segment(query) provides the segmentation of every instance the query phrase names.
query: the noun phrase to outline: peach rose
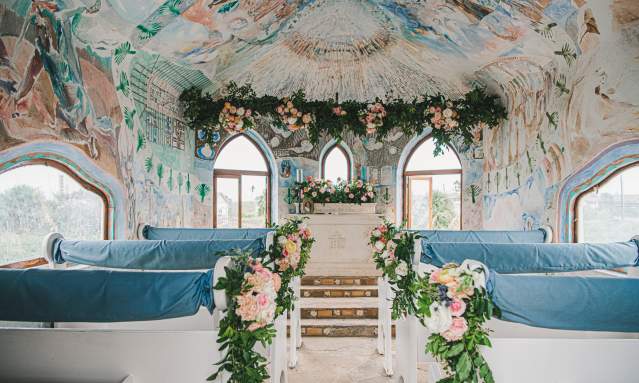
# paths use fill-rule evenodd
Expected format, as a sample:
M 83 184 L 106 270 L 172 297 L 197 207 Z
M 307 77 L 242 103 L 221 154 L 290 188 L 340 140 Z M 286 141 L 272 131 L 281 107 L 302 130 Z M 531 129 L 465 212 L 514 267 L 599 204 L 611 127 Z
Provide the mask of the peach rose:
M 447 341 L 451 342 L 461 340 L 464 335 L 468 329 L 468 327 L 466 319 L 461 317 L 454 317 L 450 326 L 447 330 L 441 333 L 441 334 Z

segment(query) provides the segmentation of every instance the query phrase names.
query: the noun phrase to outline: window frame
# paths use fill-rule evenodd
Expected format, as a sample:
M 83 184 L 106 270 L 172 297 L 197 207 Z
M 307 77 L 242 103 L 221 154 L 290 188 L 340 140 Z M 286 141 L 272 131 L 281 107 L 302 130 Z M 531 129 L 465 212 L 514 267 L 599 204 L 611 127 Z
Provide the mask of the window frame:
M 409 189 L 410 177 L 418 177 L 422 176 L 431 177 L 431 192 L 429 196 L 432 202 L 432 176 L 441 175 L 454 175 L 459 174 L 460 178 L 460 226 L 459 230 L 462 230 L 463 226 L 463 171 L 461 159 L 456 151 L 451 146 L 446 145 L 449 150 L 455 155 L 460 165 L 460 169 L 445 169 L 423 170 L 416 170 L 410 171 L 406 170 L 416 150 L 427 141 L 433 138 L 432 134 L 428 134 L 413 146 L 407 156 L 402 169 L 402 189 L 403 211 L 402 217 L 408 228 L 410 229 L 412 225 L 410 212 L 412 208 Z M 431 216 L 430 219 L 432 225 L 432 208 L 430 212 Z
M 325 179 L 325 172 L 326 158 L 330 155 L 332 151 L 337 149 L 342 152 L 342 153 L 346 159 L 347 165 L 347 178 L 346 182 L 349 183 L 352 181 L 352 168 L 351 159 L 349 154 L 347 150 L 341 144 L 336 142 L 329 147 L 324 153 L 321 160 L 320 175 L 321 179 Z
M 579 204 L 582 198 L 592 193 L 596 193 L 599 188 L 606 185 L 607 183 L 612 181 L 616 176 L 625 171 L 635 167 L 639 167 L 639 162 L 635 162 L 621 167 L 616 169 L 600 181 L 592 185 L 587 189 L 580 193 L 574 200 L 572 208 L 573 215 L 573 219 L 571 223 L 572 239 L 573 243 L 579 243 L 579 222 L 580 218 L 579 211 Z
M 217 228 L 217 178 L 229 178 L 238 179 L 238 228 L 242 228 L 242 176 L 266 176 L 266 218 L 265 227 L 268 227 L 271 223 L 271 168 L 268 160 L 264 152 L 259 146 L 255 140 L 248 135 L 244 134 L 237 134 L 225 141 L 220 147 L 215 156 L 215 162 L 227 144 L 240 137 L 244 137 L 255 147 L 262 157 L 266 166 L 267 171 L 243 170 L 216 168 L 214 162 L 213 175 L 213 228 Z
M 51 167 L 65 174 L 70 177 L 80 185 L 84 189 L 97 195 L 103 201 L 102 222 L 102 239 L 107 241 L 110 221 L 109 212 L 109 199 L 106 193 L 95 186 L 83 178 L 67 165 L 55 160 L 44 158 L 37 158 L 23 161 L 10 168 L 0 172 L 0 174 L 7 173 L 16 169 L 29 166 L 40 165 Z M 0 265 L 0 268 L 11 269 L 23 269 L 41 266 L 48 264 L 47 258 L 42 257 L 38 257 L 31 259 Z

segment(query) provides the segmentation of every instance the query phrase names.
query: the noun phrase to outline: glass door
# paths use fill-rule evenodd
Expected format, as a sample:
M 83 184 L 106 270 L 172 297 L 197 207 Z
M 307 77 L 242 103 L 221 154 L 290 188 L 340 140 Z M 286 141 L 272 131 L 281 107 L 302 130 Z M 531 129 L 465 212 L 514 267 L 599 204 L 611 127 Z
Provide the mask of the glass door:
M 432 229 L 432 176 L 409 176 L 406 185 L 406 197 L 408 216 L 408 227 L 412 229 Z
M 221 228 L 239 228 L 241 211 L 240 206 L 240 198 L 241 178 L 238 176 L 225 176 L 215 176 L 215 197 L 216 227 Z

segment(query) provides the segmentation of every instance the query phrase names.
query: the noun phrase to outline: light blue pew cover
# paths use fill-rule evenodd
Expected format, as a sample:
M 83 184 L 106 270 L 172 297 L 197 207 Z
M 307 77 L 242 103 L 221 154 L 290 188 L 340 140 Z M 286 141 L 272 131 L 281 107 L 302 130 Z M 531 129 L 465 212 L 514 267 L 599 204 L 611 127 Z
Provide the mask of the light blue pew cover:
M 496 306 L 501 309 L 502 320 L 538 327 L 569 330 L 628 332 L 639 332 L 639 278 L 586 277 L 574 276 L 516 275 L 506 275 L 490 272 L 487 288 Z
M 463 231 L 441 230 L 419 230 L 415 231 L 421 236 L 423 242 L 465 242 L 480 243 L 484 242 L 489 243 L 543 243 L 545 240 L 546 232 L 540 229 L 528 231 Z
M 240 229 L 220 228 L 216 229 L 204 228 L 160 228 L 147 225 L 143 229 L 143 235 L 145 239 L 154 240 L 225 240 L 248 239 L 255 239 L 265 237 L 270 232 L 275 230 L 271 228 L 244 228 Z
M 143 272 L 103 270 L 67 270 L 33 269 L 20 270 L 0 269 L 0 320 L 42 322 L 110 322 L 156 320 L 195 315 L 202 306 L 212 312 L 214 305 L 212 289 L 212 271 L 202 272 Z
M 498 273 L 528 273 L 559 272 L 618 268 L 635 266 L 639 265 L 639 249 L 635 241 L 617 243 L 599 244 L 504 244 L 482 243 L 434 243 L 422 242 L 422 262 L 429 263 L 439 267 L 447 263 L 455 263 L 460 264 L 467 259 L 477 260 Z
M 248 239 L 244 240 L 196 241 L 172 241 L 158 240 L 140 241 L 118 240 L 84 241 L 59 240 L 54 243 L 53 258 L 56 263 L 70 262 L 79 264 L 112 268 L 158 270 L 191 270 L 212 268 L 220 257 L 226 252 L 232 250 L 239 250 L 256 254 L 264 250 L 264 239 Z

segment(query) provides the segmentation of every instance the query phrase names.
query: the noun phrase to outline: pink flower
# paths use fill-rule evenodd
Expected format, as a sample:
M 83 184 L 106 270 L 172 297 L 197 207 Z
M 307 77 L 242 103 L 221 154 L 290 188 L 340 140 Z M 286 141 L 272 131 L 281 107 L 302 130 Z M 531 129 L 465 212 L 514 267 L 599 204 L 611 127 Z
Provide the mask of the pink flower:
M 361 199 L 363 202 L 366 202 L 367 200 L 366 196 L 362 196 Z
M 279 274 L 275 273 L 272 274 L 274 288 L 277 293 L 280 290 L 281 286 L 281 278 Z
M 269 298 L 266 294 L 262 293 L 260 294 L 258 294 L 256 298 L 257 303 L 260 309 L 262 309 L 266 308 L 269 304 Z
M 351 193 L 347 196 L 351 199 L 353 199 L 354 198 L 354 194 Z
M 429 283 L 434 284 L 439 283 L 439 279 L 441 271 L 440 269 L 439 269 L 432 272 L 429 277 Z
M 464 313 L 466 309 L 466 304 L 463 300 L 455 298 L 451 302 L 450 306 L 451 314 L 456 317 L 461 317 Z
M 457 341 L 461 339 L 468 329 L 468 326 L 465 318 L 461 317 L 455 317 L 452 319 L 452 323 L 449 329 L 441 333 L 441 334 L 446 340 L 450 342 Z

